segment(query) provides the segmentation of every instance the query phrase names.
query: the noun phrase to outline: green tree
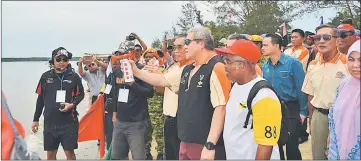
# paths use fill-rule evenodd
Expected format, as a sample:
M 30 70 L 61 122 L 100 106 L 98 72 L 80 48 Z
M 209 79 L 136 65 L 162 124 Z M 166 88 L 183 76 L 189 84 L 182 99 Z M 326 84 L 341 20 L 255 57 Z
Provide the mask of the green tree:
M 293 20 L 297 17 L 299 12 L 294 12 L 294 8 L 299 4 L 292 2 L 268 1 L 245 1 L 237 0 L 235 1 L 207 1 L 208 5 L 214 12 L 217 16 L 217 23 L 222 25 L 231 26 L 235 25 L 241 28 L 242 33 L 261 34 L 268 32 L 272 33 L 276 32 L 280 25 L 284 22 L 287 24 Z M 230 11 L 234 17 L 231 20 L 227 19 L 227 16 Z
M 198 23 L 202 25 L 203 25 L 203 16 L 202 16 L 200 11 L 197 8 L 197 6 L 194 1 L 191 1 L 183 5 L 182 6 L 182 11 L 181 9 L 182 15 L 181 17 L 178 17 L 177 25 L 180 29 L 182 33 L 188 32 L 187 31 L 187 30 L 193 27 Z
M 151 44 L 151 47 L 155 49 L 160 49 L 162 45 L 161 41 L 157 38 L 155 38 Z

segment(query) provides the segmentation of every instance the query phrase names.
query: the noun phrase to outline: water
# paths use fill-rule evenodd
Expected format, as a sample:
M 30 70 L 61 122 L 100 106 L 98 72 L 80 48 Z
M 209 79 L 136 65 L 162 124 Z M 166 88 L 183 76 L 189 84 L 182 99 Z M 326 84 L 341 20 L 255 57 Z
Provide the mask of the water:
M 48 65 L 46 61 L 39 62 L 3 62 L 1 67 L 2 79 L 2 90 L 6 96 L 8 105 L 13 116 L 16 119 L 22 124 L 25 129 L 25 139 L 30 150 L 37 152 L 41 154 L 42 158 L 45 158 L 45 153 L 43 150 L 43 138 L 42 134 L 43 128 L 43 116 L 40 117 L 38 133 L 32 134 L 31 130 L 31 126 L 36 106 L 37 96 L 35 92 L 39 81 L 42 74 L 49 69 Z M 82 102 L 78 105 L 78 109 L 80 117 L 85 114 L 90 105 L 89 94 L 85 92 L 86 95 Z M 83 81 L 84 90 L 88 89 L 84 80 Z M 73 67 L 77 67 L 75 62 L 70 62 Z M 62 151 L 57 154 L 63 156 Z M 64 158 L 65 157 L 61 157 L 57 159 Z M 79 149 L 81 146 L 79 144 Z M 59 150 L 63 148 L 60 147 Z

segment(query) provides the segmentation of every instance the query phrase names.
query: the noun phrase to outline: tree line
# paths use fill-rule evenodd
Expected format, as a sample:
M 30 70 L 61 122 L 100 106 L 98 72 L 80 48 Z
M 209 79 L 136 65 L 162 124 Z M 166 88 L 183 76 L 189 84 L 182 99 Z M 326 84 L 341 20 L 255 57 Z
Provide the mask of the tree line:
M 182 15 L 178 19 L 176 23 L 169 32 L 173 34 L 185 33 L 189 29 L 199 24 L 203 26 L 207 27 L 211 30 L 215 40 L 216 41 L 233 33 L 256 34 L 260 35 L 269 32 L 269 33 L 280 32 L 281 28 L 278 27 L 285 22 L 288 29 L 293 28 L 290 24 L 292 21 L 305 16 L 312 16 L 321 17 L 320 10 L 326 8 L 331 8 L 337 11 L 336 16 L 331 19 L 323 21 L 331 25 L 338 26 L 344 19 L 352 19 L 354 28 L 361 29 L 360 20 L 361 16 L 360 0 L 356 1 L 344 0 L 336 0 L 320 1 L 321 0 L 310 1 L 305 0 L 299 1 L 279 1 L 275 0 L 265 1 L 266 0 L 254 1 L 234 0 L 232 1 L 206 1 L 202 2 L 207 8 L 215 14 L 217 18 L 216 21 L 208 21 L 203 19 L 203 16 L 197 5 L 194 1 L 190 1 L 183 5 L 181 11 Z M 160 48 L 161 42 L 157 37 L 153 42 L 151 46 L 155 48 Z M 232 18 L 228 18 L 230 13 L 232 14 Z

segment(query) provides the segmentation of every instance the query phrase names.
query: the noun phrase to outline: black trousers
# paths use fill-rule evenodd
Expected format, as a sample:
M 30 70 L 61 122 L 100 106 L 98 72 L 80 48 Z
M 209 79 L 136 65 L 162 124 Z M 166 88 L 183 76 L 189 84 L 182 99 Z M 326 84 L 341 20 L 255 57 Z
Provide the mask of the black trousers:
M 165 155 L 165 159 L 168 160 L 179 160 L 179 155 L 180 141 L 178 137 L 177 126 L 177 119 L 176 117 L 166 116 L 164 123 L 164 141 Z
M 304 121 L 304 122 L 301 126 L 300 130 L 300 134 L 299 138 L 303 140 L 305 140 L 309 137 L 309 133 L 307 132 L 307 128 L 308 124 L 307 117 Z
M 300 129 L 301 125 L 300 118 L 300 107 L 298 102 L 297 101 L 294 101 L 290 102 L 285 102 L 289 111 L 289 129 L 288 129 L 290 134 L 288 140 L 286 144 L 286 152 L 287 160 L 302 160 L 302 157 L 299 148 L 299 144 L 298 139 L 300 135 Z M 281 160 L 285 160 L 285 158 L 284 151 L 282 146 L 279 146 Z

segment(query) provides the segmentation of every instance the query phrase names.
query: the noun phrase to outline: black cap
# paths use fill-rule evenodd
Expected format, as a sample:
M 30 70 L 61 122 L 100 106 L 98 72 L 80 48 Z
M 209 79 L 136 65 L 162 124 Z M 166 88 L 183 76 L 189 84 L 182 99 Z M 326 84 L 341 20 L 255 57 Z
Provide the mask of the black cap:
M 58 48 L 52 51 L 52 59 L 56 58 L 54 57 L 56 56 L 63 55 L 67 57 L 69 59 L 73 58 L 72 57 L 72 53 L 71 53 L 68 51 L 63 47 L 58 47 Z

